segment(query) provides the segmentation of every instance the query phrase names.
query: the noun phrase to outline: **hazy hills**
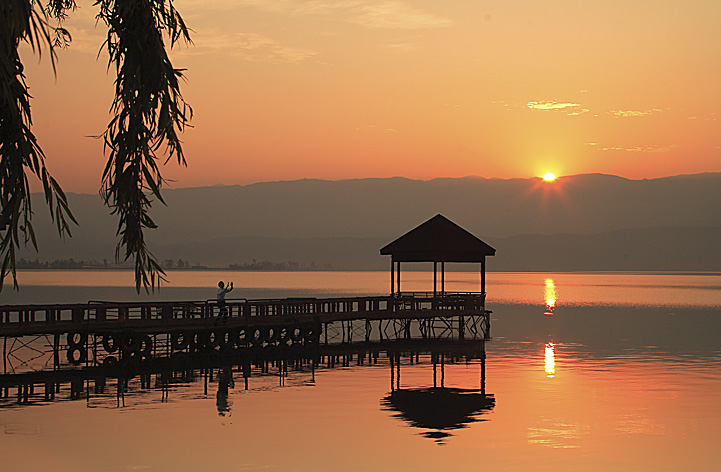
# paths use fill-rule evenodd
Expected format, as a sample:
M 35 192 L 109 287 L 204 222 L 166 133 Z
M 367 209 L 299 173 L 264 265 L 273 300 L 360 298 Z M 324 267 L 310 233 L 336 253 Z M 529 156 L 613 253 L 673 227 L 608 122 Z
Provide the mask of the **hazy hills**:
M 159 259 L 180 259 L 216 267 L 255 261 L 290 262 L 340 269 L 386 268 L 389 262 L 377 254 L 380 247 L 440 212 L 497 248 L 497 256 L 489 261 L 490 270 L 721 270 L 721 173 L 711 173 L 646 180 L 633 180 L 598 174 L 565 177 L 549 184 L 536 179 L 486 179 L 473 177 L 422 181 L 400 178 L 333 181 L 307 180 L 165 190 L 166 207 L 156 203 L 152 213 L 160 228 L 148 234 L 149 245 Z M 66 258 L 112 260 L 114 256 L 116 223 L 97 195 L 68 195 L 74 213 L 80 224 L 70 240 L 59 241 L 43 212 L 37 211 L 43 203 L 37 197 L 35 222 L 41 253 L 23 252 L 22 257 L 49 260 Z

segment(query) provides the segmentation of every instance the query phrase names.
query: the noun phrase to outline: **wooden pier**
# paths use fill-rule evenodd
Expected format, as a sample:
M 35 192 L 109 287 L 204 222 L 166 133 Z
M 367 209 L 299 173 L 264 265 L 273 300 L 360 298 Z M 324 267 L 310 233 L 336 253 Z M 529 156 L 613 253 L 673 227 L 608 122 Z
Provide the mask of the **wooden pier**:
M 240 299 L 226 301 L 227 316 L 222 316 L 216 301 L 153 302 L 149 303 L 116 303 L 92 301 L 85 304 L 0 306 L 0 334 L 3 338 L 3 374 L 33 370 L 32 363 L 41 352 L 48 352 L 53 370 L 111 362 L 170 356 L 179 352 L 215 352 L 246 348 L 286 349 L 315 344 L 323 345 L 418 338 L 425 339 L 471 339 L 486 340 L 490 338 L 490 312 L 484 308 L 485 295 L 480 293 L 427 293 L 423 292 L 378 296 L 341 298 L 300 298 L 252 300 Z
M 489 335 L 490 322 L 489 313 L 485 309 L 485 293 L 441 293 L 416 292 L 384 296 L 336 298 L 299 298 L 254 300 L 238 299 L 227 301 L 228 315 L 222 322 L 223 326 L 233 327 L 249 325 L 282 325 L 314 322 L 327 323 L 362 320 L 389 320 L 447 318 L 452 317 L 479 316 L 485 319 L 484 334 Z M 80 304 L 16 305 L 0 305 L 0 336 L 13 337 L 31 335 L 66 333 L 72 331 L 95 333 L 125 329 L 135 329 L 153 333 L 181 328 L 208 328 L 216 326 L 220 310 L 214 300 L 200 301 L 119 303 L 96 301 Z
M 143 385 L 150 385 L 151 375 L 161 379 L 191 376 L 196 372 L 212 373 L 214 369 L 236 369 L 243 374 L 247 388 L 250 375 L 262 375 L 275 368 L 284 373 L 291 366 L 307 366 L 313 372 L 317 366 L 349 366 L 355 357 L 361 366 L 365 358 L 377 360 L 380 354 L 395 360 L 402 353 L 430 352 L 434 357 L 481 359 L 484 374 L 485 343 L 490 337 L 490 311 L 485 310 L 483 293 L 411 293 L 388 296 L 315 299 L 227 300 L 228 317 L 222 318 L 216 301 L 139 303 L 90 302 L 85 304 L 0 306 L 0 334 L 3 338 L 3 370 L 0 376 L 0 405 L 53 401 L 62 398 L 60 391 L 70 391 L 68 399 L 75 400 L 104 392 L 107 382 L 115 382 L 119 393 L 130 378 L 140 378 Z
M 3 364 L 0 376 L 1 397 L 8 398 L 10 387 L 15 386 L 19 400 L 31 397 L 36 384 L 44 385 L 46 396 L 53 396 L 62 382 L 71 382 L 74 390 L 93 377 L 101 387 L 107 378 L 127 379 L 136 376 L 219 367 L 242 366 L 246 383 L 252 365 L 259 364 L 267 370 L 269 363 L 282 364 L 310 362 L 313 367 L 324 358 L 331 364 L 342 358 L 345 364 L 358 350 L 375 356 L 382 351 L 392 358 L 415 341 L 420 341 L 436 355 L 455 355 L 485 359 L 484 342 L 490 338 L 491 312 L 485 309 L 485 259 L 495 254 L 494 249 L 440 214 L 381 249 L 381 254 L 391 255 L 390 295 L 327 298 L 245 299 L 227 300 L 222 311 L 216 300 L 117 303 L 104 301 L 70 304 L 0 306 L 0 336 L 2 340 Z M 456 263 L 480 263 L 480 292 L 452 292 L 445 289 L 445 262 Z M 428 292 L 401 292 L 401 263 L 433 262 L 433 290 Z M 451 343 L 452 347 L 440 347 L 439 343 Z

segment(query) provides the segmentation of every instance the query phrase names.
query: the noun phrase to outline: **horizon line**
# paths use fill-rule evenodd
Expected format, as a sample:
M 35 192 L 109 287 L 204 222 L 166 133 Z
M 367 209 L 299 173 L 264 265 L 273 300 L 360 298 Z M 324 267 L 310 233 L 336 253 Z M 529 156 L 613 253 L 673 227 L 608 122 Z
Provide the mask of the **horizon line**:
M 435 177 L 427 179 L 414 178 L 402 176 L 378 177 L 366 177 L 331 179 L 308 177 L 293 179 L 263 180 L 254 181 L 246 183 L 228 184 L 222 183 L 203 185 L 176 187 L 165 186 L 160 190 L 175 190 L 208 188 L 225 187 L 247 187 L 256 185 L 280 183 L 313 182 L 347 182 L 365 180 L 404 180 L 418 182 L 431 182 L 441 180 L 458 180 L 471 179 L 495 181 L 511 181 L 515 180 L 538 181 L 543 181 L 543 176 L 523 177 L 512 177 L 508 178 L 498 177 L 486 177 L 478 175 L 468 175 L 457 177 Z M 619 175 L 600 172 L 592 172 L 575 174 L 561 175 L 556 176 L 556 181 L 577 177 L 596 176 L 617 178 L 633 182 L 660 180 L 669 178 L 688 177 L 715 175 L 721 175 L 721 172 L 713 171 L 708 172 L 688 173 L 677 174 L 648 178 L 630 178 Z M 93 193 L 67 191 L 66 194 L 85 195 L 93 195 Z M 42 192 L 31 192 L 34 194 L 42 194 Z

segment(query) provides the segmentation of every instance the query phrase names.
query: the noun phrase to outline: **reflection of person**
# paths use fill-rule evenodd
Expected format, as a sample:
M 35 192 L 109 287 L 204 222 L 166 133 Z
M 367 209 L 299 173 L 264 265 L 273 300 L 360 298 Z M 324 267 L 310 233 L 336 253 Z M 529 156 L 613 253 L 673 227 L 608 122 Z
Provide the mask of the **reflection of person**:
M 228 366 L 218 370 L 218 389 L 216 397 L 216 404 L 219 416 L 223 416 L 230 415 L 231 407 L 228 401 L 229 389 L 234 387 L 234 382 L 231 369 Z
M 226 305 L 225 298 L 225 294 L 233 290 L 233 284 L 232 280 L 226 288 L 223 281 L 218 281 L 217 304 L 219 308 L 218 320 L 222 317 L 225 322 L 228 316 L 228 309 Z

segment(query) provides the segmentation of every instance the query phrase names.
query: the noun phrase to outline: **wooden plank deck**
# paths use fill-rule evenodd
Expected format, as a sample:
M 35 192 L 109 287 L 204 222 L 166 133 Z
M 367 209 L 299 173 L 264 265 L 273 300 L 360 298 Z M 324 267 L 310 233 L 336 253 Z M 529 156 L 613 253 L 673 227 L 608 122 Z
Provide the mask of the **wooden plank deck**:
M 421 319 L 439 317 L 459 317 L 469 315 L 487 315 L 484 293 L 451 293 L 415 292 L 389 296 L 374 296 L 323 298 L 297 298 L 250 300 L 246 299 L 227 300 L 228 317 L 223 326 L 278 325 L 293 323 L 315 322 L 328 323 L 338 321 L 408 319 Z M 137 329 L 150 333 L 167 332 L 174 329 L 212 327 L 220 310 L 215 300 L 196 301 L 123 303 L 96 301 L 80 304 L 30 305 L 0 305 L 0 336 L 12 337 L 30 335 L 66 333 L 72 331 L 99 333 L 124 329 Z

